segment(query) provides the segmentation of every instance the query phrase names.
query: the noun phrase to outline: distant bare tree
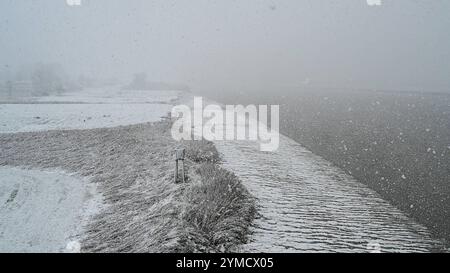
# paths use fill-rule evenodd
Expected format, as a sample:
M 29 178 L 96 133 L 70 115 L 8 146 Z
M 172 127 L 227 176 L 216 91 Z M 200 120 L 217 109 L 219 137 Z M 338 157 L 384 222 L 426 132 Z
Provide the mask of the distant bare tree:
M 6 89 L 6 93 L 8 98 L 11 98 L 12 96 L 12 92 L 13 88 L 11 80 L 7 80 L 5 85 Z
M 46 95 L 54 93 L 62 93 L 64 90 L 64 86 L 63 82 L 61 69 L 58 69 L 59 65 L 45 65 L 39 64 L 32 74 L 32 83 L 34 91 L 36 95 Z
M 135 73 L 133 80 L 131 84 L 131 87 L 134 89 L 146 89 L 147 87 L 147 77 L 146 73 L 137 73 L 136 75 Z

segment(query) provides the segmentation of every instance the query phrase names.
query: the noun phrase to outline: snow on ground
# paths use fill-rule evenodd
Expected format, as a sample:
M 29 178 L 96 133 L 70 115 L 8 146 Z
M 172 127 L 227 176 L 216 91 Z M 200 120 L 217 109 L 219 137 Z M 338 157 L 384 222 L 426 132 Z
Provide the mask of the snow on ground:
M 156 91 L 122 90 L 118 87 L 104 87 L 106 88 L 88 89 L 82 91 L 50 96 L 34 99 L 27 103 L 13 104 L 0 104 L 0 133 L 26 132 L 52 130 L 79 129 L 89 129 L 122 126 L 127 125 L 158 121 L 162 116 L 167 114 L 173 107 L 169 104 L 177 99 L 180 93 L 179 91 Z
M 90 217 L 97 212 L 100 207 L 101 194 L 97 193 L 88 179 L 66 174 L 59 171 L 26 170 L 4 166 L 0 168 L 0 252 L 65 252 L 79 251 L 80 247 L 78 242 L 83 230 L 83 226 Z M 113 127 L 157 121 L 171 110 L 171 103 L 178 98 L 179 92 L 173 91 L 123 91 L 115 86 L 110 88 L 90 89 L 79 92 L 31 99 L 19 104 L 0 104 L 0 133 L 32 132 L 36 131 L 86 129 Z
M 64 102 L 71 103 L 105 103 L 110 104 L 123 103 L 127 104 L 134 103 L 168 103 L 178 98 L 180 91 L 158 91 L 136 90 L 123 90 L 117 86 L 110 86 L 112 87 L 93 88 L 89 88 L 82 91 L 64 93 L 60 95 L 55 95 L 38 98 L 35 101 L 42 102 L 56 102 L 60 103 Z
M 242 251 L 256 253 L 279 252 L 427 252 L 443 249 L 443 243 L 433 238 L 429 230 L 383 199 L 375 192 L 326 160 L 314 154 L 288 137 L 280 134 L 280 148 L 273 152 L 261 152 L 259 142 L 245 141 L 213 141 L 222 156 L 224 167 L 238 176 L 247 188 L 257 199 L 257 204 L 260 216 L 255 220 L 248 243 L 242 247 Z M 239 129 L 250 130 L 247 124 L 240 128 L 236 125 L 230 125 L 227 120 L 217 128 L 234 126 L 235 132 Z M 186 104 L 192 106 L 194 100 L 188 99 Z M 207 100 L 205 104 L 219 104 Z
M 379 195 L 332 164 L 317 156 L 287 137 L 281 136 L 279 150 L 269 153 L 260 151 L 258 143 L 243 141 L 215 141 L 216 147 L 223 157 L 224 167 L 233 172 L 241 179 L 250 192 L 258 198 L 259 218 L 255 220 L 249 243 L 243 246 L 243 252 L 363 252 L 373 251 L 375 245 L 380 252 L 427 252 L 442 249 L 443 243 L 433 239 L 429 230 L 384 200 Z
M 171 110 L 172 105 L 164 104 L 4 104 L 0 106 L 0 133 L 28 132 L 52 130 L 73 129 L 92 129 L 97 128 L 112 127 L 158 121 L 161 117 Z
M 95 214 L 100 208 L 100 198 L 93 184 L 89 184 L 82 178 L 67 174 L 61 171 L 48 171 L 28 170 L 6 167 L 0 167 L 0 174 L 1 179 L 0 188 L 0 252 L 65 252 L 67 245 L 76 245 L 84 225 L 88 221 L 89 217 Z

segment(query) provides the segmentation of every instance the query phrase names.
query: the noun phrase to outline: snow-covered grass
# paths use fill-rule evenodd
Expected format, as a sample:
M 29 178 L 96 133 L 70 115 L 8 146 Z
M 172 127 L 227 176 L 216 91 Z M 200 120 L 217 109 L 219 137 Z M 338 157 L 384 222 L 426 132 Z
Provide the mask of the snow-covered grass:
M 170 246 L 176 243 L 178 223 L 177 209 L 179 205 L 176 201 L 181 192 L 182 188 L 173 183 L 173 162 L 165 159 L 171 158 L 175 144 L 165 127 L 148 124 L 141 124 L 124 127 L 66 131 L 53 131 L 7 134 L 0 134 L 0 166 L 22 166 L 31 168 L 48 170 L 61 169 L 88 178 L 91 183 L 97 183 L 99 192 L 104 196 L 105 207 L 88 223 L 85 235 L 80 242 L 82 251 L 89 252 L 154 252 L 169 251 Z
M 78 241 L 85 225 L 91 216 L 98 212 L 100 201 L 94 183 L 87 186 L 85 179 L 78 176 L 69 175 L 61 171 L 47 171 L 29 170 L 7 167 L 0 167 L 0 252 L 59 252 L 66 251 L 67 244 Z
M 227 250 L 244 240 L 251 217 L 245 213 L 251 210 L 251 201 L 246 199 L 249 195 L 233 175 L 217 167 L 202 167 L 202 162 L 196 163 L 189 159 L 189 184 L 174 184 L 174 168 L 173 153 L 180 144 L 170 137 L 170 122 L 158 122 L 121 127 L 86 130 L 34 132 L 30 133 L 0 134 L 0 166 L 23 166 L 39 169 L 61 169 L 79 174 L 98 184 L 99 191 L 103 194 L 106 205 L 87 226 L 85 236 L 81 242 L 82 251 L 91 252 L 148 252 L 199 251 L 210 251 Z M 203 212 L 210 210 L 205 222 L 200 225 L 194 223 L 203 218 L 201 213 L 193 215 L 192 212 Z M 206 147 L 201 144 L 193 146 L 204 151 L 212 151 L 211 143 L 202 142 Z M 192 234 L 196 235 L 189 244 L 182 240 Z M 232 204 L 226 202 L 236 197 L 240 201 Z M 247 205 L 240 210 L 238 206 Z
M 199 141 L 184 141 L 183 145 L 184 144 L 186 148 L 186 156 L 194 162 L 199 163 L 218 163 L 220 160 L 220 156 L 216 148 L 213 143 L 205 140 L 201 140 Z
M 91 251 L 165 251 L 162 242 L 168 243 L 168 238 L 174 238 L 172 233 L 162 236 L 161 232 L 169 230 L 166 221 L 172 218 L 174 191 L 168 188 L 165 180 L 160 175 L 170 177 L 173 171 L 163 170 L 136 193 L 136 186 L 149 176 L 146 172 L 157 173 L 153 163 L 146 164 L 133 157 L 148 160 L 148 156 L 158 152 L 171 153 L 168 147 L 154 142 L 144 147 L 142 143 L 134 140 L 132 133 L 127 133 L 128 127 L 116 127 L 157 121 L 171 110 L 171 105 L 178 96 L 178 92 L 164 91 L 125 91 L 112 87 L 38 98 L 28 98 L 0 105 L 0 252 L 70 252 L 82 250 Z M 133 223 L 133 212 L 143 217 L 136 220 L 139 224 L 134 231 L 138 233 L 146 228 L 143 234 L 128 233 L 132 237 L 120 236 L 128 223 Z M 104 206 L 106 213 L 96 211 L 102 196 L 106 197 L 104 202 L 108 204 L 121 204 L 118 206 Z M 143 131 L 137 130 L 139 139 L 146 139 L 152 131 L 146 124 Z M 167 143 L 172 143 L 170 138 L 155 129 L 155 134 Z M 125 198 L 121 193 L 136 194 L 135 199 Z M 169 224 L 176 230 L 177 222 L 173 219 Z M 99 185 L 99 192 L 93 191 L 93 185 Z M 137 155 L 139 148 L 145 149 L 145 153 Z M 94 213 L 96 220 L 86 221 Z M 154 201 L 140 198 L 145 194 Z M 167 207 L 167 217 L 160 214 Z M 160 157 L 153 159 L 161 164 Z M 64 172 L 77 173 L 70 176 Z
M 205 159 L 204 163 L 194 158 L 194 172 L 189 172 L 191 185 L 187 188 L 185 196 L 187 205 L 182 218 L 185 224 L 184 233 L 179 242 L 180 247 L 183 252 L 236 252 L 239 248 L 239 246 L 247 242 L 250 226 L 256 214 L 255 200 L 234 174 L 222 168 L 214 162 L 219 162 L 219 157 L 213 160 Z M 208 145 L 208 142 L 199 142 L 193 147 L 201 149 L 204 144 L 203 150 L 210 149 L 212 144 Z

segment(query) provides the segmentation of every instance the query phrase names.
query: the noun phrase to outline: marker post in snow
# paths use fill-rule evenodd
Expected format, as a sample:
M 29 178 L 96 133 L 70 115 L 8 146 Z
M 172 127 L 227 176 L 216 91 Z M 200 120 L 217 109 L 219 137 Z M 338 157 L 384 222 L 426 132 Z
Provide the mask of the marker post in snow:
M 184 164 L 185 154 L 185 149 L 183 148 L 179 149 L 177 149 L 175 155 L 175 183 L 178 183 L 178 179 L 179 175 L 178 176 L 179 168 L 179 162 L 181 162 L 181 180 L 184 184 L 185 182 L 185 168 Z

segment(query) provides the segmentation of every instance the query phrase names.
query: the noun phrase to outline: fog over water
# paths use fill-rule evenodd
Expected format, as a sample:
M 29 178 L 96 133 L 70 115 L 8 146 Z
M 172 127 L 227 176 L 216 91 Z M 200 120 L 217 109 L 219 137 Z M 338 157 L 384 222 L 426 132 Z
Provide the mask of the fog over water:
M 445 0 L 421 1 L 410 0 L 382 1 L 382 6 L 369 6 L 365 0 L 327 1 L 308 0 L 264 1 L 217 1 L 197 0 L 193 1 L 103 0 L 82 0 L 82 6 L 68 6 L 65 0 L 26 1 L 22 0 L 1 0 L 0 5 L 0 76 L 5 77 L 24 66 L 40 63 L 59 63 L 69 75 L 77 78 L 79 74 L 101 77 L 116 77 L 127 81 L 134 72 L 146 72 L 151 80 L 185 83 L 198 91 L 214 91 L 264 89 L 304 86 L 435 91 L 450 91 L 450 34 L 450 2 Z

